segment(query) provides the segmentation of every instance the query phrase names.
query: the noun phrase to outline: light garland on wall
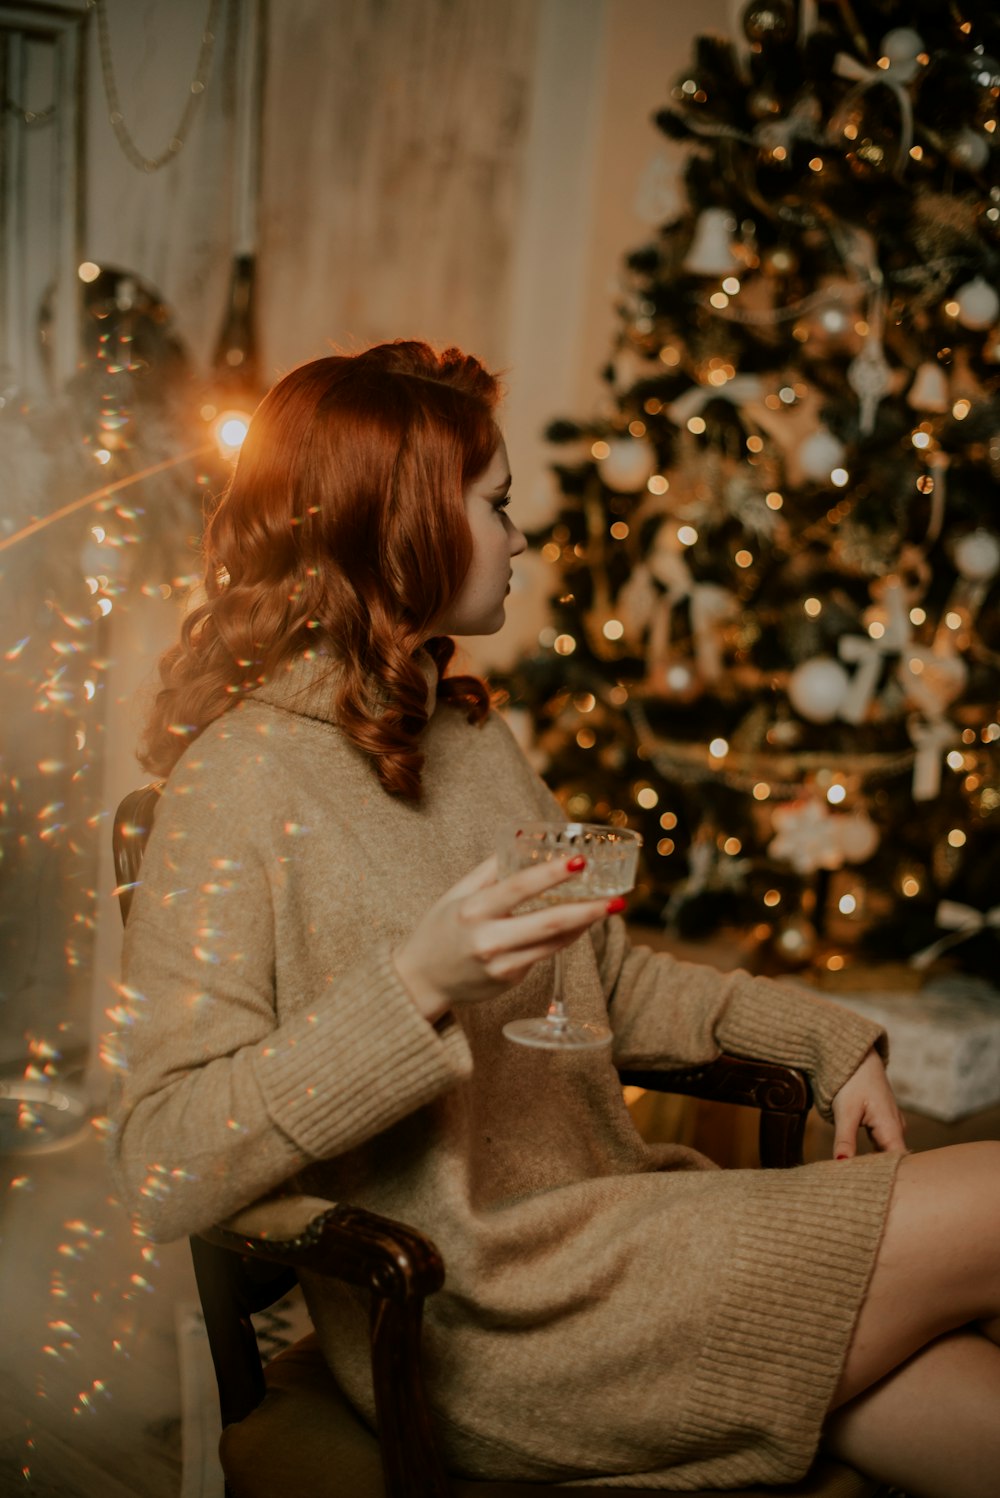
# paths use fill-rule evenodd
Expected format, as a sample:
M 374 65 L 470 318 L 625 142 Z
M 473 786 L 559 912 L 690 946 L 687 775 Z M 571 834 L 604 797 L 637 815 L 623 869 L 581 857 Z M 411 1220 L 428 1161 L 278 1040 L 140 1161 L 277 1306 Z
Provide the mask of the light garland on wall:
M 99 52 L 102 76 L 108 108 L 108 119 L 120 147 L 127 160 L 137 169 L 147 174 L 157 171 L 175 159 L 183 148 L 203 98 L 211 70 L 218 17 L 222 0 L 209 0 L 208 12 L 194 73 L 178 124 L 164 150 L 154 157 L 145 156 L 137 145 L 124 117 L 115 73 L 106 0 L 89 0 L 89 6 L 97 12 Z

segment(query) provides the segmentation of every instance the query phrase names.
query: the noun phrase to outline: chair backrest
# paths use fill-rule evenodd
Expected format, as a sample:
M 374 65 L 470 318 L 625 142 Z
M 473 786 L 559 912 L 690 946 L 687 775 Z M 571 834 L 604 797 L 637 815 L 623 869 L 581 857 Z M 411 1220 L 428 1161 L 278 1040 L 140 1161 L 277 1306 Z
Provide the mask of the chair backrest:
M 194 1235 L 189 1240 L 201 1304 L 216 1374 L 223 1426 L 243 1419 L 264 1397 L 265 1387 L 262 1362 L 250 1316 L 270 1307 L 296 1285 L 297 1277 L 293 1269 L 244 1256 Z M 123 924 L 127 921 L 135 888 L 140 881 L 141 864 L 164 784 L 159 780 L 133 791 L 121 801 L 114 818 L 112 838 L 118 897 Z

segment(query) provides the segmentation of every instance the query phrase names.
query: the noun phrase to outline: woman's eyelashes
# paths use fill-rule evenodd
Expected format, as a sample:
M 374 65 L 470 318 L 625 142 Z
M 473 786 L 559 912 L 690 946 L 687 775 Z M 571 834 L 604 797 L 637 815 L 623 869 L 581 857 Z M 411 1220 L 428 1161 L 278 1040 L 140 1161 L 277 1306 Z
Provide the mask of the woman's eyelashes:
M 506 511 L 509 507 L 511 503 L 511 495 L 508 491 L 508 493 L 494 502 L 494 508 L 499 513 Z

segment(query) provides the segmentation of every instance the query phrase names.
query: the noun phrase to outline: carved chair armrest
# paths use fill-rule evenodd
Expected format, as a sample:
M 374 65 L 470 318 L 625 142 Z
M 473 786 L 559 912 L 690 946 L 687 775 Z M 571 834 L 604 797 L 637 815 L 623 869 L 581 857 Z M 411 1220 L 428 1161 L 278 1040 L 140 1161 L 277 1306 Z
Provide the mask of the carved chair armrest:
M 420 1299 L 442 1287 L 445 1267 L 434 1244 L 414 1228 L 364 1209 L 303 1195 L 271 1197 L 249 1207 L 223 1223 L 199 1235 L 219 1247 L 267 1261 L 334 1277 L 372 1291 L 376 1296 L 402 1303 Z
M 802 1163 L 806 1117 L 812 1104 L 812 1091 L 808 1077 L 800 1070 L 783 1064 L 732 1056 L 723 1053 L 710 1062 L 677 1069 L 646 1069 L 626 1068 L 619 1072 L 623 1084 L 756 1108 L 760 1110 L 759 1143 L 761 1164 L 766 1168 L 785 1168 Z
M 366 1210 L 306 1196 L 278 1196 L 256 1204 L 200 1236 L 209 1243 L 254 1260 L 333 1277 L 369 1290 L 371 1363 L 380 1448 L 387 1498 L 402 1498 L 417 1491 L 428 1498 L 449 1498 L 451 1488 L 435 1443 L 432 1421 L 422 1375 L 420 1355 L 421 1323 L 424 1297 L 442 1287 L 445 1267 L 435 1245 L 415 1228 Z

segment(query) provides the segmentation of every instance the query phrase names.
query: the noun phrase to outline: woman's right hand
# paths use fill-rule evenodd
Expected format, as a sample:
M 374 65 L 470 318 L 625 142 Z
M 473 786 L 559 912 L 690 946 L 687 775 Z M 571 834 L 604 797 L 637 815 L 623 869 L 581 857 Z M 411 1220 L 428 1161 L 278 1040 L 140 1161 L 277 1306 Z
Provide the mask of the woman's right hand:
M 433 1022 L 455 1004 L 494 997 L 521 980 L 535 963 L 569 945 L 595 922 L 624 908 L 624 900 L 581 900 L 514 915 L 515 909 L 577 874 L 582 866 L 576 859 L 538 865 L 498 879 L 495 854 L 460 880 L 431 907 L 393 955 L 397 972 L 423 1015 Z

